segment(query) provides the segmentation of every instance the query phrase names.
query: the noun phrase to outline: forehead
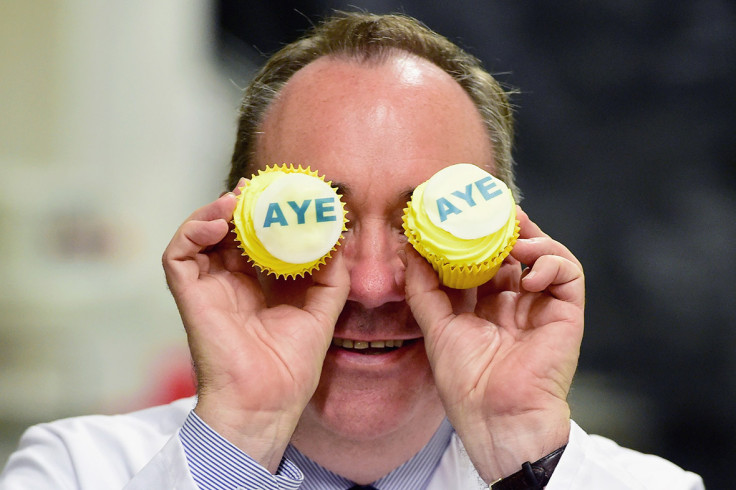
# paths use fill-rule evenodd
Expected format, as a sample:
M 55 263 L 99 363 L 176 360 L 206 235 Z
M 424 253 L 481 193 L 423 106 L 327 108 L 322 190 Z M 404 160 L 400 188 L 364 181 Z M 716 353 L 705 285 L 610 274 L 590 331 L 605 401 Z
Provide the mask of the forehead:
M 476 107 L 460 85 L 437 66 L 426 60 L 404 53 L 396 53 L 385 60 L 365 62 L 349 59 L 326 57 L 318 59 L 297 72 L 287 84 L 267 112 L 262 125 L 256 152 L 256 163 L 261 167 L 271 164 L 288 163 L 308 165 L 326 175 L 328 179 L 344 183 L 354 187 L 363 181 L 389 178 L 395 184 L 413 188 L 440 169 L 455 163 L 474 163 L 493 171 L 492 152 L 485 128 Z

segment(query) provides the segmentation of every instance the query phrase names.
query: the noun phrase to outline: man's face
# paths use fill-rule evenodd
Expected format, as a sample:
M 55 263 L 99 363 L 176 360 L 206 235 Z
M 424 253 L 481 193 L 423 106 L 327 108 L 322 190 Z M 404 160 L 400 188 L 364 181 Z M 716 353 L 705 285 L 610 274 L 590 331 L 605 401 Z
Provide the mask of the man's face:
M 350 220 L 340 250 L 350 272 L 351 285 L 349 297 L 333 333 L 336 341 L 326 355 L 319 387 L 301 419 L 297 434 L 365 441 L 377 437 L 399 437 L 403 434 L 432 434 L 444 414 L 434 383 L 420 331 L 404 299 L 404 267 L 397 253 L 405 244 L 401 215 L 413 189 L 441 169 L 457 162 L 475 163 L 491 170 L 493 164 L 491 148 L 481 118 L 468 96 L 450 76 L 428 61 L 400 53 L 381 64 L 326 58 L 318 59 L 295 74 L 266 116 L 257 150 L 258 166 L 286 163 L 308 165 L 341 189 Z M 284 281 L 261 277 L 270 303 L 299 303 L 309 279 Z M 355 349 L 366 344 L 373 346 L 367 349 Z

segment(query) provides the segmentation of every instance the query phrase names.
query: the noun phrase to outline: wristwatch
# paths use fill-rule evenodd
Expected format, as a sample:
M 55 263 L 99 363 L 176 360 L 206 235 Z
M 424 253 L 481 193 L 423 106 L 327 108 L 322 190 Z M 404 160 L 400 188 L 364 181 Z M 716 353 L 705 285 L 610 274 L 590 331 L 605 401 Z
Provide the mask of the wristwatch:
M 523 463 L 521 470 L 505 478 L 500 479 L 492 483 L 489 487 L 490 490 L 542 490 L 548 483 L 564 451 L 566 446 L 563 446 L 533 463 L 527 462 Z

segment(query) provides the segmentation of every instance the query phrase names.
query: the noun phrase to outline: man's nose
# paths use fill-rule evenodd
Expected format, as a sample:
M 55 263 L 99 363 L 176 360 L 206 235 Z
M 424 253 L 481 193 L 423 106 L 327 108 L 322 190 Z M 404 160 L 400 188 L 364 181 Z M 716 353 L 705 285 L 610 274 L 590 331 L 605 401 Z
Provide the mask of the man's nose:
M 355 224 L 345 240 L 343 253 L 346 259 L 351 279 L 351 287 L 348 299 L 359 303 L 366 308 L 374 308 L 389 302 L 404 301 L 404 267 L 398 255 L 399 249 L 406 243 L 402 232 L 386 220 L 380 219 L 364 219 Z

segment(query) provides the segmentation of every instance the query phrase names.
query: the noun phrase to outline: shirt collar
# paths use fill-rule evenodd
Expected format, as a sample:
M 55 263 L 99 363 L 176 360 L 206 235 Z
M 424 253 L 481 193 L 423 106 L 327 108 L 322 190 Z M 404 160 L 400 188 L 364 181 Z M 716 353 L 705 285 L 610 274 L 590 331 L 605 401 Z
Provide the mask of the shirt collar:
M 372 484 L 379 490 L 421 490 L 425 488 L 438 465 L 442 456 L 449 445 L 454 431 L 448 420 L 444 419 L 437 430 L 428 443 L 414 456 L 408 461 Z M 303 473 L 305 478 L 299 490 L 344 490 L 349 488 L 355 483 L 326 469 L 302 454 L 290 444 L 285 451 L 285 457 L 295 463 Z

